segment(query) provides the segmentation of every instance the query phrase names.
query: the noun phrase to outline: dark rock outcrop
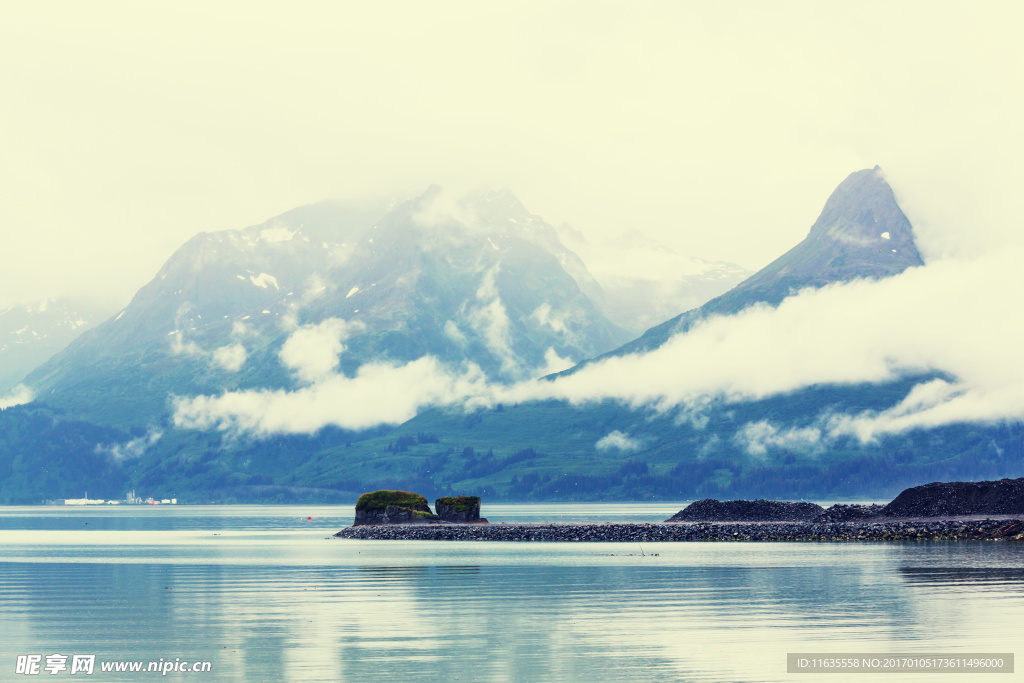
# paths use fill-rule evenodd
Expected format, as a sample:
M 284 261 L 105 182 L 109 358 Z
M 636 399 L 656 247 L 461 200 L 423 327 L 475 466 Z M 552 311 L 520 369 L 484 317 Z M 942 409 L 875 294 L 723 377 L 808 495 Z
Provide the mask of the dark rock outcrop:
M 907 489 L 882 509 L 881 513 L 887 517 L 941 517 L 984 514 L 1011 515 L 1024 513 L 1024 478 L 993 481 L 967 482 L 935 482 Z
M 814 521 L 818 523 L 841 522 L 871 519 L 880 517 L 883 506 L 876 504 L 869 505 L 849 504 L 835 504 L 827 509 L 818 517 Z
M 480 498 L 476 496 L 459 496 L 455 497 L 443 497 L 435 500 L 435 509 L 440 521 L 454 523 L 487 523 L 487 520 L 480 517 Z
M 439 521 L 438 517 L 430 512 L 428 507 L 426 511 L 419 509 L 389 505 L 385 509 L 381 524 L 416 524 L 435 523 Z
M 824 508 L 813 503 L 772 501 L 760 499 L 753 501 L 744 500 L 720 501 L 713 499 L 704 499 L 691 504 L 666 521 L 671 522 L 712 521 L 718 522 L 765 521 L 810 521 L 824 513 Z
M 437 522 L 439 518 L 431 512 L 426 499 L 422 495 L 406 491 L 390 490 L 380 490 L 361 495 L 357 502 L 353 526 L 387 524 L 417 524 Z

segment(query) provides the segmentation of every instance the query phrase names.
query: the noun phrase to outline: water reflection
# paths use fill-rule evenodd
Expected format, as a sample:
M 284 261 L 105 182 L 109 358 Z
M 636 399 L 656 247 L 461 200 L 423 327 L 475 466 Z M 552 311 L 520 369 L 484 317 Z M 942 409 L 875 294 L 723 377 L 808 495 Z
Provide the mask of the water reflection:
M 488 680 L 785 680 L 786 651 L 976 650 L 1013 652 L 1024 601 L 1024 547 L 1020 544 L 652 544 L 643 558 L 619 544 L 537 544 L 326 541 L 321 533 L 288 534 L 284 518 L 269 523 L 270 531 L 230 531 L 213 538 L 207 529 L 157 532 L 120 531 L 83 537 L 77 530 L 0 532 L 0 668 L 27 652 L 95 653 L 101 658 L 151 660 L 176 657 L 212 660 L 217 681 L 433 679 Z M 907 674 L 900 681 L 935 679 Z
M 1024 587 L 1024 567 L 1009 568 L 1005 567 L 900 567 L 899 571 L 903 578 L 910 583 L 941 586 L 962 584 L 995 585 L 1007 584 Z

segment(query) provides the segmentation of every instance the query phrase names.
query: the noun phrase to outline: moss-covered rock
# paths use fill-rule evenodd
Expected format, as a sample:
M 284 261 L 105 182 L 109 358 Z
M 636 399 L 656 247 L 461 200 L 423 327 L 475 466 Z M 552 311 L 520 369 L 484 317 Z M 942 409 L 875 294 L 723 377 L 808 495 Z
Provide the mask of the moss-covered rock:
M 397 490 L 379 490 L 362 494 L 357 501 L 356 510 L 383 509 L 390 505 L 405 507 L 429 509 L 427 500 L 424 496 L 412 492 Z
M 414 524 L 435 523 L 439 521 L 439 517 L 431 513 L 429 509 L 426 511 L 406 507 L 392 506 L 386 506 L 382 522 L 384 524 Z
M 379 490 L 361 495 L 357 502 L 354 525 L 381 524 L 431 523 L 438 521 L 438 517 L 432 513 L 425 497 L 412 492 L 395 490 Z
M 476 496 L 459 496 L 455 497 L 446 497 L 438 498 L 435 502 L 435 509 L 441 521 L 461 523 L 486 523 L 487 520 L 480 518 L 480 498 Z

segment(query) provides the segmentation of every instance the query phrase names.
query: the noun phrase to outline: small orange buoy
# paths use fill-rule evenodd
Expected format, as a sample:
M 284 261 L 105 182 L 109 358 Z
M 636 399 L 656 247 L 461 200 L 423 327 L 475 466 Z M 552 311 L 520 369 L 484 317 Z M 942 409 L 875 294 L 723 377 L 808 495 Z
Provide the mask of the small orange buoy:
M 311 517 L 307 517 L 308 520 L 310 520 L 313 518 Z

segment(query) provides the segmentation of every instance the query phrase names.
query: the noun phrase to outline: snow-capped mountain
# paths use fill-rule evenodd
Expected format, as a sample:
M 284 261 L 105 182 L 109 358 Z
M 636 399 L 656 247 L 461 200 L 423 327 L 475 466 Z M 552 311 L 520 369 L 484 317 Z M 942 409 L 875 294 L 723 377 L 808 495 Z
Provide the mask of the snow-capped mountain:
M 49 402 L 102 422 L 128 424 L 155 420 L 166 414 L 168 397 L 246 388 L 281 388 L 294 385 L 294 377 L 279 359 L 282 346 L 295 330 L 333 320 L 343 321 L 347 331 L 339 370 L 348 374 L 369 361 L 406 362 L 429 355 L 449 364 L 475 363 L 492 379 L 510 381 L 543 375 L 619 345 L 630 333 L 611 322 L 587 293 L 600 298 L 600 287 L 576 254 L 562 244 L 554 228 L 528 211 L 510 192 L 482 192 L 455 199 L 434 186 L 417 198 L 373 210 L 355 211 L 331 203 L 301 208 L 251 228 L 199 234 L 180 248 L 125 308 L 32 374 L 27 383 Z
M 62 299 L 45 299 L 30 305 L 19 305 L 0 310 L 0 393 L 5 392 L 15 385 L 37 366 L 65 347 L 80 334 L 100 322 L 109 313 L 97 307 Z
M 559 235 L 565 244 L 580 256 L 602 288 L 604 309 L 611 319 L 620 325 L 639 332 L 680 313 L 697 307 L 734 287 L 750 275 L 749 271 L 733 263 L 710 261 L 677 253 L 637 230 L 630 230 L 613 239 L 597 245 L 591 243 L 578 231 L 564 225 L 559 227 Z
M 571 246 L 575 243 L 529 212 L 507 191 L 452 198 L 434 187 L 419 197 L 371 212 L 353 212 L 331 204 L 302 208 L 252 228 L 199 235 L 181 248 L 125 309 L 75 342 L 28 378 L 41 401 L 0 411 L 0 501 L 31 502 L 81 488 L 112 493 L 136 486 L 154 494 L 224 501 L 348 500 L 372 488 L 477 493 L 504 500 L 621 500 L 772 496 L 828 498 L 884 494 L 927 480 L 1021 476 L 1024 428 L 1015 423 L 953 425 L 880 435 L 878 439 L 824 436 L 822 417 L 878 415 L 901 403 L 935 373 L 911 374 L 888 381 L 818 383 L 745 401 L 716 397 L 678 410 L 646 409 L 625 401 L 520 400 L 466 413 L 460 410 L 423 410 L 404 424 L 352 429 L 331 423 L 306 430 L 268 430 L 251 441 L 212 421 L 186 427 L 168 418 L 168 399 L 175 394 L 206 405 L 248 406 L 317 388 L 282 364 L 285 346 L 309 362 L 323 347 L 294 344 L 297 330 L 345 329 L 328 354 L 340 352 L 340 371 L 349 376 L 370 360 L 401 362 L 429 354 L 446 364 L 477 363 L 493 381 L 532 376 L 550 364 L 614 346 L 624 333 L 603 315 L 594 301 L 607 301 L 600 284 Z M 612 353 L 653 348 L 707 315 L 729 315 L 757 303 L 774 305 L 798 290 L 861 278 L 886 278 L 921 263 L 910 225 L 878 169 L 855 172 L 836 189 L 804 241 L 732 290 L 655 328 Z M 314 400 L 284 403 L 288 419 L 321 409 L 356 411 L 333 394 L 310 392 Z M 607 248 L 665 253 L 663 248 L 632 233 Z M 653 358 L 655 373 L 685 359 L 667 355 Z M 623 375 L 611 374 L 591 386 L 612 385 Z
M 923 265 L 923 261 L 914 241 L 913 228 L 900 207 L 880 168 L 876 167 L 851 173 L 830 195 L 820 215 L 803 241 L 737 286 L 699 307 L 676 316 L 648 330 L 641 336 L 612 353 L 618 355 L 657 348 L 676 333 L 688 329 L 697 321 L 713 315 L 730 315 L 756 303 L 776 305 L 786 297 L 804 288 L 817 288 L 832 283 L 864 278 L 876 279 L 895 275 L 910 267 Z

